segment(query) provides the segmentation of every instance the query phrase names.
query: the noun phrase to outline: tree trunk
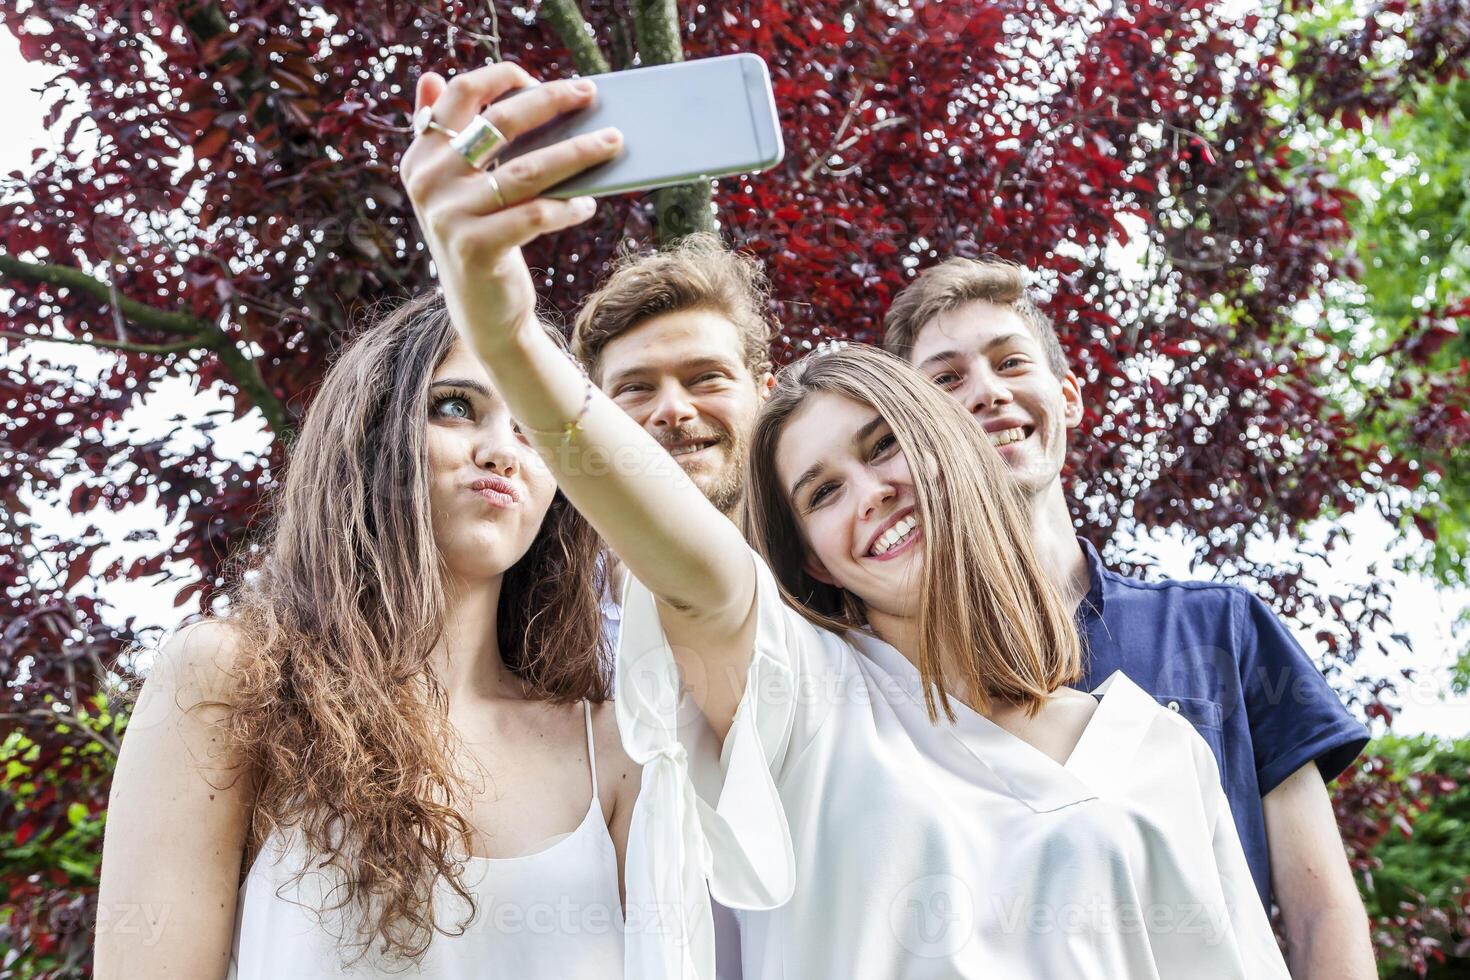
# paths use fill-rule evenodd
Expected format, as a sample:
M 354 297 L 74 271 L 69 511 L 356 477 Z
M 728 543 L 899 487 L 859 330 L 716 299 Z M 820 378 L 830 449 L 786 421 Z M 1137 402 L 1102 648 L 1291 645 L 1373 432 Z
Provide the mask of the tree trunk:
M 655 210 L 655 228 L 659 247 L 667 247 L 692 232 L 715 232 L 711 181 L 701 180 L 653 191 Z M 632 12 L 637 46 L 643 65 L 667 64 L 683 61 L 678 10 L 674 0 L 632 0 Z

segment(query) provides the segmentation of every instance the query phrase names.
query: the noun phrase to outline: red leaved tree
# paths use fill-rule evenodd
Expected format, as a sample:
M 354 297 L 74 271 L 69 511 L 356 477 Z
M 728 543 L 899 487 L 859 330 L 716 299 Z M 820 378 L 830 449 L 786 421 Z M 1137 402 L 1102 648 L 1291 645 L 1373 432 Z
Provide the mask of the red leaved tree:
M 918 268 L 946 254 L 1000 254 L 1036 269 L 1087 393 L 1088 418 L 1073 451 L 1074 511 L 1089 537 L 1105 543 L 1122 523 L 1189 531 L 1206 561 L 1230 560 L 1288 616 L 1343 615 L 1342 629 L 1323 632 L 1329 674 L 1352 657 L 1388 610 L 1379 583 L 1368 583 L 1355 603 L 1317 594 L 1296 567 L 1257 568 L 1243 557 L 1247 537 L 1283 533 L 1424 475 L 1402 456 L 1387 459 L 1320 394 L 1322 376 L 1346 368 L 1344 350 L 1313 350 L 1288 329 L 1293 309 L 1352 271 L 1342 189 L 1292 138 L 1309 117 L 1390 110 L 1404 91 L 1356 76 L 1351 56 L 1283 63 L 1285 8 L 1230 21 L 1217 0 L 1147 0 L 1087 6 L 1047 0 L 673 4 L 672 0 L 545 0 L 528 8 L 455 0 L 182 0 L 12 0 L 0 12 L 28 59 L 56 68 L 47 120 L 61 147 L 10 178 L 0 218 L 0 286 L 12 292 L 0 345 L 0 668 L 7 687 L 6 717 L 33 742 L 30 791 L 14 790 L 0 827 L 21 848 L 60 839 L 105 808 L 107 765 L 123 720 L 104 715 L 99 683 L 135 636 L 133 622 L 97 605 L 97 586 L 116 579 L 168 580 L 174 562 L 190 568 L 177 599 L 209 610 L 223 559 L 241 545 L 326 360 L 372 305 L 431 287 L 427 258 L 396 176 L 417 74 L 513 58 L 543 77 L 749 50 L 769 60 L 787 144 L 786 160 L 769 175 L 605 201 L 593 222 L 535 245 L 547 307 L 566 317 L 626 239 L 646 245 L 714 221 L 728 240 L 762 256 L 773 280 L 783 362 L 831 335 L 874 341 L 886 304 Z M 0 941 L 47 970 L 85 970 L 95 883 L 86 868 L 45 868 L 12 859 L 2 873 L 10 917 Z M 210 423 L 186 418 L 197 445 L 185 451 L 120 436 L 116 425 L 141 392 L 174 375 L 223 391 L 241 418 L 257 412 L 275 438 L 263 459 L 216 441 Z M 179 531 L 143 559 L 110 561 L 112 511 L 154 501 Z M 1464 65 L 1463 7 L 1435 1 L 1413 5 L 1432 49 L 1404 72 L 1430 73 Z M 42 361 L 38 338 L 108 350 L 116 359 L 94 385 Z M 61 498 L 93 524 L 76 540 L 43 540 L 28 521 L 29 502 Z M 1315 96 L 1296 113 L 1279 112 L 1279 92 L 1310 82 Z M 1139 258 L 1123 266 L 1109 256 L 1131 242 Z M 1364 709 L 1386 714 L 1377 690 L 1366 691 Z

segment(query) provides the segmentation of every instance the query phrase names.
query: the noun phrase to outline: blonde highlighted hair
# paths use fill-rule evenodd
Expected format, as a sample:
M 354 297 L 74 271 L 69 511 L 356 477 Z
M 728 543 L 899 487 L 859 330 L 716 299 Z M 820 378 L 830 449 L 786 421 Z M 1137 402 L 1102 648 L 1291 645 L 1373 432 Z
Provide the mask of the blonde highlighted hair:
M 908 462 L 925 538 L 920 588 L 918 667 L 931 720 L 937 720 L 939 703 L 948 719 L 955 719 L 947 696 L 966 698 L 981 712 L 997 703 L 1018 706 L 1033 714 L 1051 692 L 1081 676 L 1080 642 L 1074 621 L 1034 550 L 1028 513 L 1002 459 L 981 429 L 956 401 L 900 359 L 867 345 L 850 345 L 789 364 L 778 375 L 775 389 L 757 415 L 749 457 L 745 520 L 749 539 L 769 565 L 787 601 L 813 623 L 838 632 L 868 624 L 864 604 L 855 594 L 818 580 L 805 570 L 808 548 L 791 501 L 776 472 L 777 446 L 790 421 L 814 393 L 829 392 L 868 406 L 887 422 Z

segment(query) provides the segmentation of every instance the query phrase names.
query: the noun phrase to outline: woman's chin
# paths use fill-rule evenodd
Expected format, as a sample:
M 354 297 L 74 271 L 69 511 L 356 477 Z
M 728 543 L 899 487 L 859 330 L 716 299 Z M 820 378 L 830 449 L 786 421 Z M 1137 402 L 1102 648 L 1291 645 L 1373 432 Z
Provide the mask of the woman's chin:
M 509 550 L 504 548 L 503 543 L 498 547 L 491 546 L 472 555 L 451 556 L 446 559 L 446 564 L 449 574 L 461 582 L 472 583 L 489 583 L 501 577 L 513 566 L 520 556 L 512 557 L 500 553 Z

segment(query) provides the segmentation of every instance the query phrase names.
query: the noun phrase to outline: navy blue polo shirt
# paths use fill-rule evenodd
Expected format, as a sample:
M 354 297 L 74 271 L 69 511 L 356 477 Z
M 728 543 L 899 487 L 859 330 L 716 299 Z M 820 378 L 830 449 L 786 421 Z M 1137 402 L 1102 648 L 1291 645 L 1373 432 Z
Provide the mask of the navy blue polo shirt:
M 1262 798 L 1307 762 L 1315 762 L 1326 781 L 1338 776 L 1369 741 L 1366 728 L 1351 715 L 1296 640 L 1262 601 L 1241 587 L 1215 583 L 1166 580 L 1152 583 L 1125 577 L 1105 568 L 1094 546 L 1079 537 L 1090 569 L 1090 591 L 1076 614 L 1084 645 L 1084 688 L 1090 690 L 1119 669 L 1161 703 L 1189 719 L 1213 750 L 1244 851 L 1263 902 L 1269 911 L 1272 887 Z

